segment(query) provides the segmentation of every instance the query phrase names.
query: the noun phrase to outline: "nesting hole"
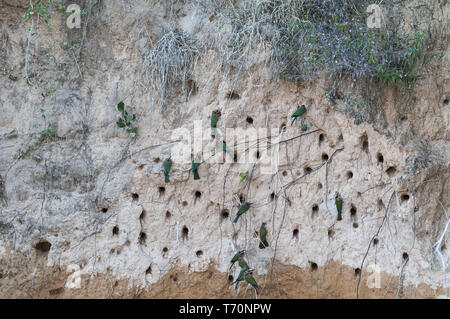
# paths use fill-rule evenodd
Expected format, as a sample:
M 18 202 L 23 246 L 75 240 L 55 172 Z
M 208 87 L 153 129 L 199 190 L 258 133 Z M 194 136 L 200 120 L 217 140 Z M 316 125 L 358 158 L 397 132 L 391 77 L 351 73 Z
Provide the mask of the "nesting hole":
M 139 218 L 141 221 L 145 219 L 146 213 L 146 212 L 147 211 L 143 210 L 140 215 Z
M 283 171 L 282 174 L 283 176 L 287 176 L 287 171 Z
M 320 144 L 324 141 L 325 137 L 324 134 L 321 133 L 319 136 L 319 145 L 322 145 Z
M 105 207 L 101 209 L 101 212 L 106 213 L 108 210 L 108 208 L 105 208 Z
M 113 235 L 118 235 L 119 231 L 119 227 L 118 226 L 114 226 L 112 231 Z
M 355 276 L 359 276 L 361 272 L 361 269 L 359 268 L 357 268 L 354 270 Z
M 259 151 L 256 151 L 255 155 L 257 159 L 259 159 L 261 155 Z
M 352 171 L 348 171 L 346 174 L 346 176 L 348 180 L 352 178 L 353 178 L 353 172 Z
M 316 271 L 318 269 L 318 265 L 314 262 L 310 262 L 310 267 L 311 271 Z
M 145 164 L 140 164 L 138 167 L 139 170 L 142 170 L 145 166 Z
M 182 236 L 183 240 L 188 238 L 189 230 L 187 226 L 183 226 L 182 232 Z
M 378 245 L 379 241 L 379 239 L 378 238 L 374 238 L 373 241 L 373 245 Z
M 280 132 L 286 131 L 286 123 L 283 122 L 280 127 Z
M 198 87 L 195 81 L 191 79 L 187 81 L 187 85 L 188 93 L 193 96 L 195 96 L 196 95 L 198 91 Z
M 445 99 L 443 102 L 444 107 L 445 105 L 449 105 L 449 99 Z
M 328 154 L 324 153 L 322 155 L 322 160 L 324 161 L 328 161 L 329 157 Z
M 377 153 L 377 160 L 379 163 L 383 163 L 384 162 L 384 158 L 382 154 L 381 153 Z
M 319 188 L 317 189 L 322 189 L 323 187 L 324 186 L 320 183 L 318 183 L 317 187 Z
M 202 195 L 203 194 L 199 191 L 196 191 L 195 193 L 195 197 L 196 199 L 200 199 Z
M 304 173 L 306 174 L 310 174 L 312 172 L 312 168 L 308 166 L 304 168 Z
M 203 254 L 203 251 L 202 250 L 198 250 L 196 253 L 196 255 L 199 259 Z
M 402 255 L 403 260 L 407 260 L 409 257 L 409 256 L 405 251 Z
M 162 250 L 163 254 L 166 254 L 168 252 L 168 248 L 166 247 L 165 246 Z
M 188 202 L 187 201 L 183 201 L 182 204 L 182 206 L 187 206 L 188 204 Z
M 154 163 L 158 163 L 162 160 L 158 157 L 157 157 L 153 159 L 153 160 Z
M 51 247 L 51 243 L 46 240 L 42 240 L 35 244 L 34 248 L 40 252 L 45 253 L 49 251 Z
M 238 160 L 238 155 L 237 151 L 234 151 L 233 158 L 234 162 L 237 162 Z
M 270 200 L 273 201 L 274 200 L 276 195 L 275 196 L 275 192 L 272 192 L 270 195 Z
M 389 175 L 387 176 L 391 176 L 391 177 L 396 174 L 397 171 L 395 167 L 392 166 L 390 167 L 386 170 L 386 173 Z
M 164 194 L 166 190 L 164 186 L 160 186 L 158 190 L 159 190 L 159 194 L 161 195 L 165 195 Z
M 246 119 L 247 123 L 252 124 L 253 122 L 253 118 L 249 116 L 248 115 Z
M 360 139 L 361 147 L 364 152 L 368 153 L 369 149 L 369 147 L 368 136 L 365 134 L 360 137 Z
M 227 94 L 227 98 L 230 100 L 236 100 L 240 98 L 240 96 L 236 91 L 232 91 Z
M 353 228 L 358 228 L 359 226 L 360 225 L 356 222 L 353 223 Z
M 229 283 L 233 282 L 234 278 L 232 275 L 229 275 L 228 278 L 228 282 L 231 282 Z
M 146 269 L 145 273 L 148 275 L 148 274 L 152 274 L 152 269 L 151 265 Z
M 166 217 L 167 219 L 171 217 L 171 215 L 170 211 L 166 211 Z
M 294 229 L 292 235 L 293 233 L 293 238 L 298 238 L 298 235 L 299 231 L 296 227 L 296 229 Z
M 341 142 L 344 140 L 343 137 L 343 136 L 341 133 L 338 138 L 338 141 Z
M 225 210 L 222 210 L 221 215 L 222 219 L 225 219 L 229 217 L 229 211 L 227 209 L 223 209 Z
M 318 213 L 319 208 L 317 204 L 314 204 L 312 207 L 312 217 L 315 217 Z
M 408 194 L 402 194 L 400 198 L 401 198 L 401 202 L 404 203 L 408 201 L 409 201 L 410 197 Z
M 137 193 L 133 193 L 132 196 L 132 200 L 134 201 L 138 201 L 139 199 L 139 195 Z
M 356 213 L 357 211 L 356 207 L 352 204 L 351 206 L 350 213 L 351 217 L 354 217 L 352 218 L 356 217 Z
M 139 242 L 141 245 L 145 244 L 147 236 L 146 233 L 142 232 L 140 232 L 139 238 Z
M 329 228 L 327 234 L 328 232 L 328 237 L 331 238 L 334 236 L 335 232 L 332 228 Z
M 243 194 L 241 194 L 240 193 L 239 198 L 240 203 L 244 203 L 245 202 L 245 198 Z
M 384 204 L 382 200 L 380 199 L 378 199 L 377 204 L 377 206 L 378 210 L 382 210 L 384 208 Z

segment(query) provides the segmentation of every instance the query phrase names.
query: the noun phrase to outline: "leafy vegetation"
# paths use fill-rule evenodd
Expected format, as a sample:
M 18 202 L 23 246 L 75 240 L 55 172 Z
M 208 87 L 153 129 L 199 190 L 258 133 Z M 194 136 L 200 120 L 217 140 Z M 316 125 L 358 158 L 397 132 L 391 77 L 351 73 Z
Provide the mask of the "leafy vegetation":
M 37 137 L 36 138 L 32 144 L 28 146 L 25 150 L 21 151 L 18 155 L 18 159 L 22 159 L 30 152 L 36 149 L 38 145 L 44 141 L 45 139 L 50 137 L 54 135 L 54 127 L 50 123 L 47 128 L 43 130 L 35 136 L 34 134 L 33 137 Z
M 295 0 L 289 1 L 275 0 L 223 1 L 207 0 L 203 6 L 228 20 L 232 28 L 227 44 L 229 63 L 242 68 L 247 50 L 256 42 L 269 42 L 271 46 L 271 65 L 274 72 L 282 79 L 298 81 L 314 81 L 324 70 L 335 82 L 344 78 L 363 79 L 406 87 L 413 85 L 422 77 L 419 71 L 421 64 L 427 63 L 432 56 L 426 50 L 428 39 L 423 31 L 417 31 L 406 37 L 399 35 L 397 28 L 399 16 L 385 16 L 383 29 L 369 29 L 365 21 L 368 15 L 366 10 L 373 0 Z M 393 6 L 393 0 L 383 2 L 383 7 Z
M 27 21 L 30 17 L 35 16 L 37 16 L 40 20 L 40 21 L 44 23 L 48 23 L 51 19 L 50 6 L 51 5 L 49 0 L 45 1 L 46 0 L 32 0 L 30 3 L 31 7 L 26 10 L 24 17 Z
M 130 114 L 125 110 L 125 106 L 123 101 L 119 102 L 117 107 L 119 111 L 122 115 L 117 122 L 117 127 L 122 128 L 127 132 L 131 134 L 133 133 L 136 134 L 138 129 L 138 128 L 135 124 L 136 118 L 136 114 Z

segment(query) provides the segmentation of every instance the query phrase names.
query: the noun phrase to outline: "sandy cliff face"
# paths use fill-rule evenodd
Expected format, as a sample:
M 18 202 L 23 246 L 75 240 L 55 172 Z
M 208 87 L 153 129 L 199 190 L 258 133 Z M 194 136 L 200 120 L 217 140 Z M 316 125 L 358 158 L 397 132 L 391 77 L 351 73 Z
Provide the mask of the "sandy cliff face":
M 3 1 L 0 5 L 0 104 L 2 115 L 0 119 L 0 297 L 87 297 L 118 298 L 160 297 L 226 298 L 236 296 L 230 282 L 238 276 L 238 268 L 228 271 L 229 261 L 237 249 L 245 248 L 247 261 L 254 268 L 261 298 L 347 298 L 364 297 L 432 298 L 445 295 L 441 262 L 435 248 L 449 217 L 449 52 L 447 46 L 425 70 L 427 76 L 408 92 L 389 87 L 376 88 L 381 103 L 360 111 L 339 100 L 330 101 L 324 96 L 325 76 L 308 85 L 276 79 L 267 62 L 267 48 L 255 48 L 245 72 L 225 74 L 216 67 L 218 56 L 213 47 L 203 51 L 189 76 L 187 91 L 177 84 L 167 91 L 165 105 L 156 104 L 154 87 L 146 81 L 146 57 L 150 49 L 173 23 L 190 35 L 205 36 L 217 21 L 189 2 L 175 1 L 170 6 L 154 1 L 119 1 L 83 1 L 82 6 L 91 7 L 86 28 L 67 29 L 65 12 L 56 10 L 49 25 L 35 21 L 30 33 L 31 22 L 22 17 L 29 1 Z M 221 110 L 219 129 L 236 128 L 247 130 L 271 127 L 271 139 L 279 153 L 277 169 L 269 172 L 261 165 L 267 146 L 265 139 L 237 147 L 238 164 L 209 159 L 199 166 L 200 180 L 193 180 L 190 163 L 173 162 L 170 183 L 164 183 L 162 163 L 180 143 L 173 142 L 203 130 L 205 150 L 216 149 L 219 143 L 210 137 L 210 114 L 215 109 Z M 134 137 L 117 127 L 117 102 L 122 101 L 138 118 L 138 134 Z M 304 117 L 309 127 L 305 133 L 298 124 L 291 127 L 289 115 L 302 103 L 309 109 Z M 232 223 L 242 198 L 255 204 L 237 223 Z M 268 230 L 269 247 L 259 250 L 257 233 L 264 222 Z M 449 4 L 430 6 L 437 24 L 448 14 Z M 337 222 L 333 196 L 338 191 L 344 199 L 342 220 Z M 449 265 L 448 232 L 437 249 Z M 254 296 L 254 292 L 242 285 L 238 296 L 248 298 Z M 39 134 L 51 124 L 55 134 Z M 243 182 L 239 174 L 249 171 L 249 178 Z

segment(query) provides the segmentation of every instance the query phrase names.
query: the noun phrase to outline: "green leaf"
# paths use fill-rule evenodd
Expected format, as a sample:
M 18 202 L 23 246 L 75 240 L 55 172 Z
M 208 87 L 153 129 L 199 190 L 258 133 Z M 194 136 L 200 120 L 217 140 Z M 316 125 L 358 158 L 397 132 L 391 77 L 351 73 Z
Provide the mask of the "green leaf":
M 118 110 L 123 113 L 124 111 L 124 104 L 122 101 L 118 103 Z
M 118 127 L 123 128 L 126 126 L 125 123 L 124 123 L 122 118 L 121 118 L 115 123 L 117 123 Z
M 137 133 L 137 129 L 139 128 L 136 127 L 131 129 L 130 128 L 128 129 L 127 130 L 128 133 Z

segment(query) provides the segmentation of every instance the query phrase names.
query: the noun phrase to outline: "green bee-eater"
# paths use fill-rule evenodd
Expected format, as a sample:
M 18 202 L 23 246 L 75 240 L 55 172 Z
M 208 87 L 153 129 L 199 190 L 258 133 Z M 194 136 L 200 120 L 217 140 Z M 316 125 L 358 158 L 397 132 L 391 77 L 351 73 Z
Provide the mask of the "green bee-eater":
M 245 255 L 245 250 L 241 250 L 233 256 L 230 262 L 231 262 L 230 268 L 229 268 L 230 270 L 236 261 L 237 261 Z
M 338 212 L 337 219 L 338 221 L 342 220 L 342 214 L 343 200 L 339 193 L 336 193 L 335 200 L 335 204 Z
M 253 269 L 248 269 L 245 275 L 244 276 L 245 281 L 249 284 L 252 285 L 256 290 L 258 287 L 258 285 L 255 279 L 252 275 L 253 273 Z
M 215 137 L 217 134 L 217 124 L 221 115 L 221 112 L 218 110 L 216 110 L 212 112 L 211 117 L 211 136 Z
M 262 224 L 259 231 L 259 235 L 260 239 L 259 248 L 262 249 L 263 249 L 269 246 L 269 245 L 266 238 L 267 234 L 267 230 L 265 226 L 265 224 Z
M 242 268 L 239 274 L 237 279 L 231 284 L 235 284 L 235 290 L 237 290 L 237 288 L 240 282 L 244 280 L 244 276 L 247 271 L 247 269 L 243 268 Z
M 293 119 L 291 123 L 291 127 L 293 125 L 297 118 L 303 115 L 307 110 L 305 105 L 301 105 L 301 106 L 297 108 L 297 109 L 291 116 Z
M 165 178 L 165 182 L 168 183 L 170 182 L 169 178 L 169 174 L 172 166 L 172 162 L 170 158 L 169 158 L 163 162 L 164 174 Z
M 222 141 L 222 148 L 223 152 L 226 152 L 233 160 L 234 162 L 234 157 L 228 149 L 225 141 Z
M 239 209 L 233 222 L 235 223 L 239 220 L 240 216 L 249 210 L 251 204 L 249 202 L 245 202 L 245 203 L 241 205 Z
M 247 269 L 249 268 L 247 263 L 243 257 L 242 255 L 240 258 L 239 256 L 239 260 L 238 263 L 242 270 L 243 269 Z
M 192 160 L 192 171 L 194 175 L 194 180 L 196 180 L 200 179 L 200 177 L 198 173 L 198 166 L 201 164 L 193 161 L 195 160 Z

